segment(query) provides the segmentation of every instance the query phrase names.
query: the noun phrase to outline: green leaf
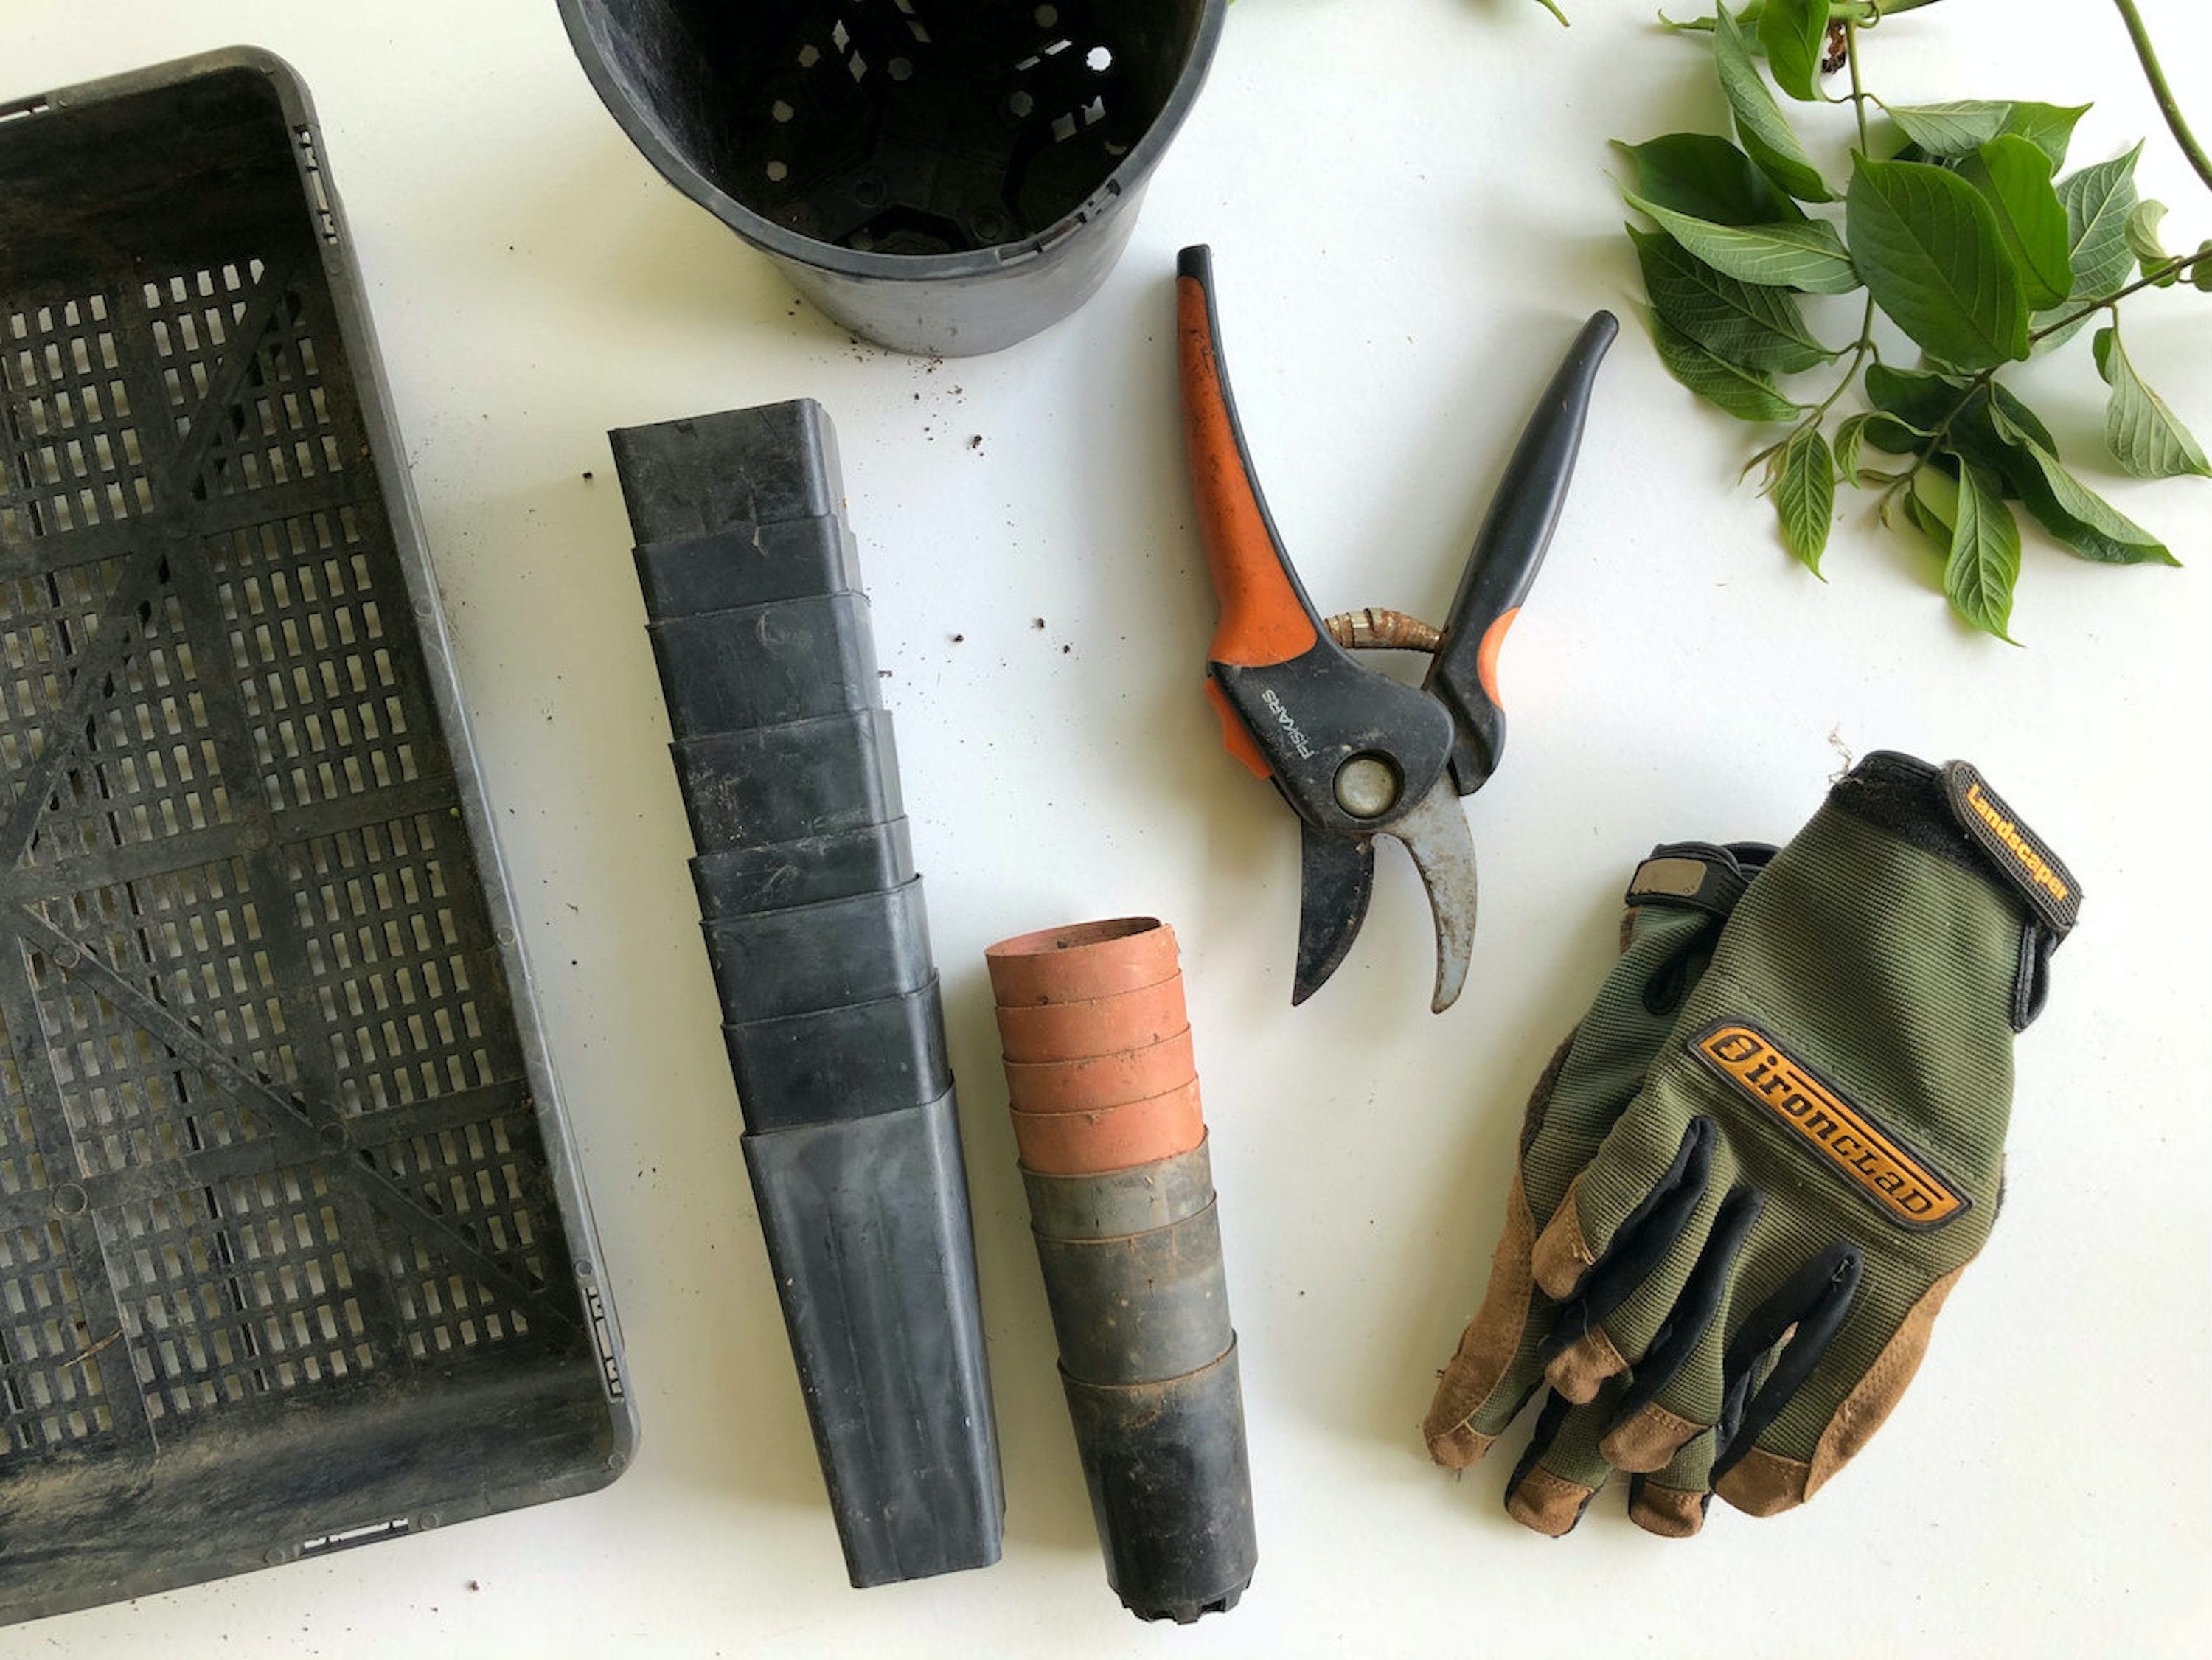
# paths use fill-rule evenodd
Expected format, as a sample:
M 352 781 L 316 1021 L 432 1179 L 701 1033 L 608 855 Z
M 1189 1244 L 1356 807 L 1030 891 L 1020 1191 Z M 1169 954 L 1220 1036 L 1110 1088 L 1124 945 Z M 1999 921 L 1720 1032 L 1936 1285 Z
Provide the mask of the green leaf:
M 1794 300 L 1785 291 L 1743 283 L 1698 260 L 1665 232 L 1645 232 L 1629 227 L 1651 303 L 1660 316 L 1702 348 L 1727 362 L 1752 370 L 1789 373 L 1809 368 L 1836 356 L 1811 335 Z
M 1757 32 L 1762 21 L 1765 9 L 1765 0 L 1748 0 L 1735 14 L 1735 21 L 1747 33 L 1747 48 L 1755 52 L 1764 50 L 1759 42 Z M 1699 16 L 1679 22 L 1668 17 L 1662 8 L 1657 15 L 1662 27 L 1674 33 L 1713 33 L 1717 27 L 1712 16 Z M 1865 0 L 1862 9 L 1865 14 L 1853 20 L 1863 24 L 1874 21 L 1872 0 Z
M 1957 514 L 1958 485 L 1951 475 L 1932 469 L 1924 469 L 1913 477 L 1904 500 L 1905 515 L 1928 536 L 1936 552 L 1948 560 Z
M 2154 271 L 2171 264 L 2173 258 L 2164 251 L 2158 234 L 2158 228 L 2166 211 L 2166 205 L 2157 200 L 2139 200 L 2129 213 L 2124 226 L 2124 236 L 2142 276 L 2149 278 Z M 2157 280 L 2157 286 L 2172 287 L 2179 281 L 2179 273 L 2169 271 Z
M 2057 455 L 2057 441 L 2043 422 L 2003 384 L 1992 382 L 1988 390 L 1994 393 L 1995 408 L 1984 411 L 1990 432 L 2004 442 L 2014 441 L 2003 436 L 2004 429 L 2026 436 L 2028 441 Z
M 2038 102 L 2011 100 L 1960 100 L 1914 106 L 1884 106 L 1909 140 L 1927 155 L 1951 160 L 1970 155 L 1994 138 L 2008 133 L 2027 139 L 2048 158 L 2054 171 L 2062 163 L 2075 125 L 2090 106 L 2060 106 Z
M 2142 149 L 2141 143 L 2124 156 L 2079 171 L 2059 182 L 2056 189 L 2068 213 L 2070 265 L 2074 279 L 2069 294 L 2076 302 L 2106 298 L 2130 280 L 2135 263 L 2124 232 L 2127 220 L 2137 200 L 2132 173 Z
M 1955 465 L 1960 456 L 2000 477 L 2014 494 L 2024 476 L 2033 477 L 2033 469 L 1995 426 L 1999 415 L 2055 455 L 2057 444 L 2043 423 L 2002 384 L 1992 382 L 1976 387 L 1966 380 L 1875 364 L 1868 369 L 1863 386 L 1877 412 L 1864 429 L 1864 441 L 1892 454 L 1917 453 L 1939 430 L 1946 447 L 1933 458 L 1936 465 Z
M 2155 562 L 2174 565 L 2179 562 L 2154 536 L 2118 511 L 2071 475 L 2045 437 L 2039 439 L 2000 409 L 1991 412 L 1993 429 L 2024 465 L 2014 470 L 2021 503 L 2049 535 L 2082 556 L 2102 563 L 2129 564 Z
M 1978 467 L 1968 464 L 1961 468 L 1951 546 L 1944 573 L 1945 590 L 1954 611 L 1973 626 L 2013 644 L 2007 629 L 2020 564 L 2021 544 L 2018 526 L 1996 487 Z
M 2081 556 L 2096 562 L 2122 565 L 2157 562 L 2177 567 L 2181 563 L 2154 535 L 2120 514 L 2072 476 L 2059 460 L 2038 447 L 2027 452 L 2037 468 L 2039 482 L 2020 492 L 2022 505 L 2051 538 Z
M 1804 219 L 1803 212 L 1788 196 L 1778 194 L 1749 157 L 1728 140 L 1716 135 L 1687 132 L 1666 135 L 1638 146 L 1615 142 L 1614 148 L 1631 160 L 1636 173 L 1635 193 L 1657 205 L 1716 224 L 1729 226 L 1759 225 Z
M 2052 165 L 2045 154 L 2023 137 L 2002 133 L 1957 163 L 1957 173 L 1978 192 L 1992 210 L 2003 247 L 2020 275 L 2028 306 L 2036 308 L 2053 307 L 2067 298 L 2072 286 L 2069 219 L 2052 185 Z
M 1869 366 L 1863 381 L 1865 392 L 1876 410 L 1927 431 L 1933 431 L 1957 415 L 1966 400 L 1969 381 L 1931 371 L 1899 369 L 1878 362 Z
M 1956 484 L 1948 476 L 1927 468 L 1915 476 L 1903 493 L 1902 507 L 1905 518 L 1919 533 L 1925 550 L 1934 554 L 1940 564 L 1948 562 L 1953 537 L 1952 520 L 1956 515 Z M 1884 496 L 1881 516 L 1884 524 L 1888 524 L 1888 496 Z M 1940 495 L 1943 506 L 1940 511 L 1931 501 L 1931 496 Z
M 1778 422 L 1792 419 L 1800 407 L 1781 393 L 1767 374 L 1738 367 L 1713 355 L 1654 313 L 1648 317 L 1654 343 L 1662 364 L 1677 380 L 1707 401 L 1743 421 Z
M 1838 426 L 1833 454 L 1837 471 L 1844 479 L 1856 486 L 1860 481 L 1858 459 L 1869 426 L 1881 417 L 1872 412 L 1859 412 L 1847 417 Z
M 1993 211 L 1969 183 L 1946 169 L 1926 164 L 1878 161 L 1858 156 L 1846 199 L 1846 232 L 1854 258 L 1876 303 L 1915 342 L 1948 363 L 1977 369 L 2027 356 L 2027 308 L 2021 277 L 2006 255 Z
M 1955 100 L 1921 106 L 1883 106 L 1908 139 L 1929 155 L 1949 158 L 1970 154 L 2005 131 L 2014 106 L 2009 100 Z
M 1689 252 L 1723 273 L 1748 283 L 1826 294 L 1850 293 L 1862 285 L 1839 235 L 1826 221 L 1808 219 L 1778 224 L 1738 226 L 1717 223 L 1680 213 L 1632 192 L 1623 192 L 1631 205 L 1651 216 Z
M 2075 126 L 2092 106 L 2063 106 L 2033 101 L 2016 101 L 2004 131 L 2029 140 L 2047 157 L 2054 173 L 2063 165 Z
M 2194 257 L 2196 262 L 2191 268 L 2191 280 L 2193 285 L 2201 291 L 2212 292 L 2212 239 L 2208 239 L 2200 244 Z
M 1965 393 L 1964 385 L 1931 373 L 1900 370 L 1876 362 L 1867 369 L 1863 386 L 1875 410 L 1863 430 L 1863 439 L 1888 453 L 1916 453 L 1936 432 L 1954 419 Z
M 1792 435 L 1780 455 L 1771 478 L 1771 491 L 1784 544 L 1796 558 L 1816 574 L 1832 527 L 1834 480 L 1833 464 L 1828 445 L 1816 427 L 1808 426 Z
M 1716 10 L 1715 58 L 1721 84 L 1730 106 L 1743 148 L 1776 185 L 1799 200 L 1824 202 L 1836 199 L 1796 137 L 1780 107 L 1762 79 L 1737 23 L 1723 0 Z
M 2136 477 L 2160 478 L 2191 474 L 2212 477 L 2212 466 L 2201 447 L 2160 398 L 2141 380 L 2124 353 L 2116 327 L 2106 327 L 2093 337 L 2099 374 L 2112 388 L 2106 427 L 2106 443 L 2123 468 Z
M 1792 98 L 1803 101 L 1817 100 L 1820 65 L 1824 56 L 1828 21 L 1827 0 L 1765 0 L 1756 29 L 1777 84 Z

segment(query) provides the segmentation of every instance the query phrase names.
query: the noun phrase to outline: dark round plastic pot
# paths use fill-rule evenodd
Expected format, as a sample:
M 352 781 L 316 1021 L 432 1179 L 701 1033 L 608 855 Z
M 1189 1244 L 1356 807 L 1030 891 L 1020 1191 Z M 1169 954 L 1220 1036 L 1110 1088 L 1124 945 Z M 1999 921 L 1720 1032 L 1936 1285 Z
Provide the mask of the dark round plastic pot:
M 1069 314 L 1101 286 L 1131 234 L 1143 188 L 1199 93 L 1221 31 L 1228 0 L 922 0 L 866 6 L 822 0 L 558 0 L 573 46 L 594 88 L 632 141 L 673 185 L 774 260 L 803 295 L 846 328 L 896 350 L 967 356 L 1008 347 Z
M 1073 1177 L 1049 1175 L 1024 1168 L 1021 1173 L 1029 1200 L 1032 1227 L 1036 1235 L 1069 1240 L 1110 1238 L 1167 1226 L 1205 1209 L 1215 1202 L 1206 1142 L 1202 1139 L 1192 1150 L 1126 1170 Z

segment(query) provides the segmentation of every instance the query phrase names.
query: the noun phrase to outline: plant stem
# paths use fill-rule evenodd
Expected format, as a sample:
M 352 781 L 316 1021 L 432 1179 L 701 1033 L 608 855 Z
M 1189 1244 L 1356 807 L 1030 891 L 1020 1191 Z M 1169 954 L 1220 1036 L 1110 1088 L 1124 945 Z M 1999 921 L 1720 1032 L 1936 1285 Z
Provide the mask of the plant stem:
M 1929 4 L 1936 3 L 1938 0 L 1831 0 L 1830 13 L 1832 18 L 1841 18 L 1848 23 L 1872 26 L 1888 15 L 1918 9 Z
M 2172 91 L 2134 0 L 2113 0 L 2121 15 L 2156 101 L 2179 148 L 2209 189 L 2212 189 L 2212 161 L 2191 131 Z
M 1862 84 L 1856 23 L 1847 19 L 1844 25 L 1846 54 L 1859 142 L 1859 150 L 1862 155 L 1869 153 L 1869 131 L 1866 107 L 1867 96 Z M 1871 319 L 1871 301 L 1869 301 L 1869 325 Z
M 2203 251 L 2186 256 L 2179 256 L 2107 296 L 2094 301 L 2041 328 L 2033 331 L 2028 337 L 2030 345 L 2138 291 L 2186 273 L 2200 261 L 2211 256 Z
M 1875 303 L 1870 295 L 1866 302 L 1858 337 L 1854 345 L 1851 360 L 1835 388 L 1811 413 L 1806 424 L 1816 424 L 1856 381 L 1862 364 L 1873 348 L 1873 325 L 1875 311 Z

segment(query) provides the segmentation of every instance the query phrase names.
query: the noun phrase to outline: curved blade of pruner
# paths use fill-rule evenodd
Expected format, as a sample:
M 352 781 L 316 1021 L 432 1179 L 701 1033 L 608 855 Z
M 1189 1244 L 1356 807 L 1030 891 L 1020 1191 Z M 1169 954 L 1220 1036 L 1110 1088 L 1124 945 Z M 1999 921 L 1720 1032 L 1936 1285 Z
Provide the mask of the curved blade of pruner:
M 1350 951 L 1366 915 L 1372 890 L 1374 858 L 1371 837 L 1349 836 L 1319 829 L 1302 818 L 1301 912 L 1292 1004 L 1302 1004 L 1331 976 Z
M 1434 919 L 1437 948 L 1437 974 L 1431 1006 L 1436 1013 L 1448 1009 L 1458 997 L 1468 976 L 1476 924 L 1478 890 L 1474 847 L 1459 795 L 1449 774 L 1439 779 L 1412 810 L 1380 833 L 1401 840 L 1413 860 L 1427 892 Z

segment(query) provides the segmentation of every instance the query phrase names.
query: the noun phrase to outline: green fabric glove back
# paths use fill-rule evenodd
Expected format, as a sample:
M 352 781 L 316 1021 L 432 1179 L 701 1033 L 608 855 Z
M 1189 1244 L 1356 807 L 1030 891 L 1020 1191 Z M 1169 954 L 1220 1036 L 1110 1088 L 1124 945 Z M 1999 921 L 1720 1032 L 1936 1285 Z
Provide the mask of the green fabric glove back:
M 2080 899 L 2071 875 L 1969 768 L 1877 754 L 1838 784 L 1820 812 L 1750 888 L 1650 1063 L 1644 1079 L 1546 1219 L 1530 1252 L 1531 1305 L 1553 1299 L 1553 1331 L 1537 1341 L 1560 1396 L 1516 1481 L 1515 1514 L 1548 1532 L 1565 1532 L 1609 1465 L 1637 1472 L 1631 1515 L 1654 1532 L 1694 1533 L 1711 1491 L 1758 1516 L 1802 1504 L 1866 1444 L 1917 1371 L 1936 1313 L 1995 1221 L 2012 1092 L 2012 1037 L 2040 1007 L 2051 951 L 2071 927 Z
M 1550 1219 L 1644 1082 L 1646 1071 L 1674 1025 L 1684 999 L 1705 967 L 1727 913 L 1772 849 L 1750 846 L 1729 848 L 1692 843 L 1657 848 L 1630 883 L 1622 952 L 1583 1022 L 1553 1056 L 1530 1098 L 1521 1139 L 1519 1162 L 1484 1304 L 1468 1326 L 1437 1390 L 1424 1430 L 1432 1456 L 1456 1468 L 1480 1460 L 1547 1376 L 1571 1378 L 1589 1365 L 1585 1346 L 1562 1347 L 1558 1304 L 1534 1283 L 1533 1255 L 1539 1225 Z M 1545 1488 L 1543 1509 L 1554 1513 L 1565 1500 L 1560 1487 Z M 1512 1503 L 1517 1513 L 1538 1502 L 1523 1500 L 1517 1481 Z M 1585 1487 L 1573 1504 L 1568 1526 L 1589 1490 Z M 1595 1447 L 1585 1425 L 1582 1441 Z

